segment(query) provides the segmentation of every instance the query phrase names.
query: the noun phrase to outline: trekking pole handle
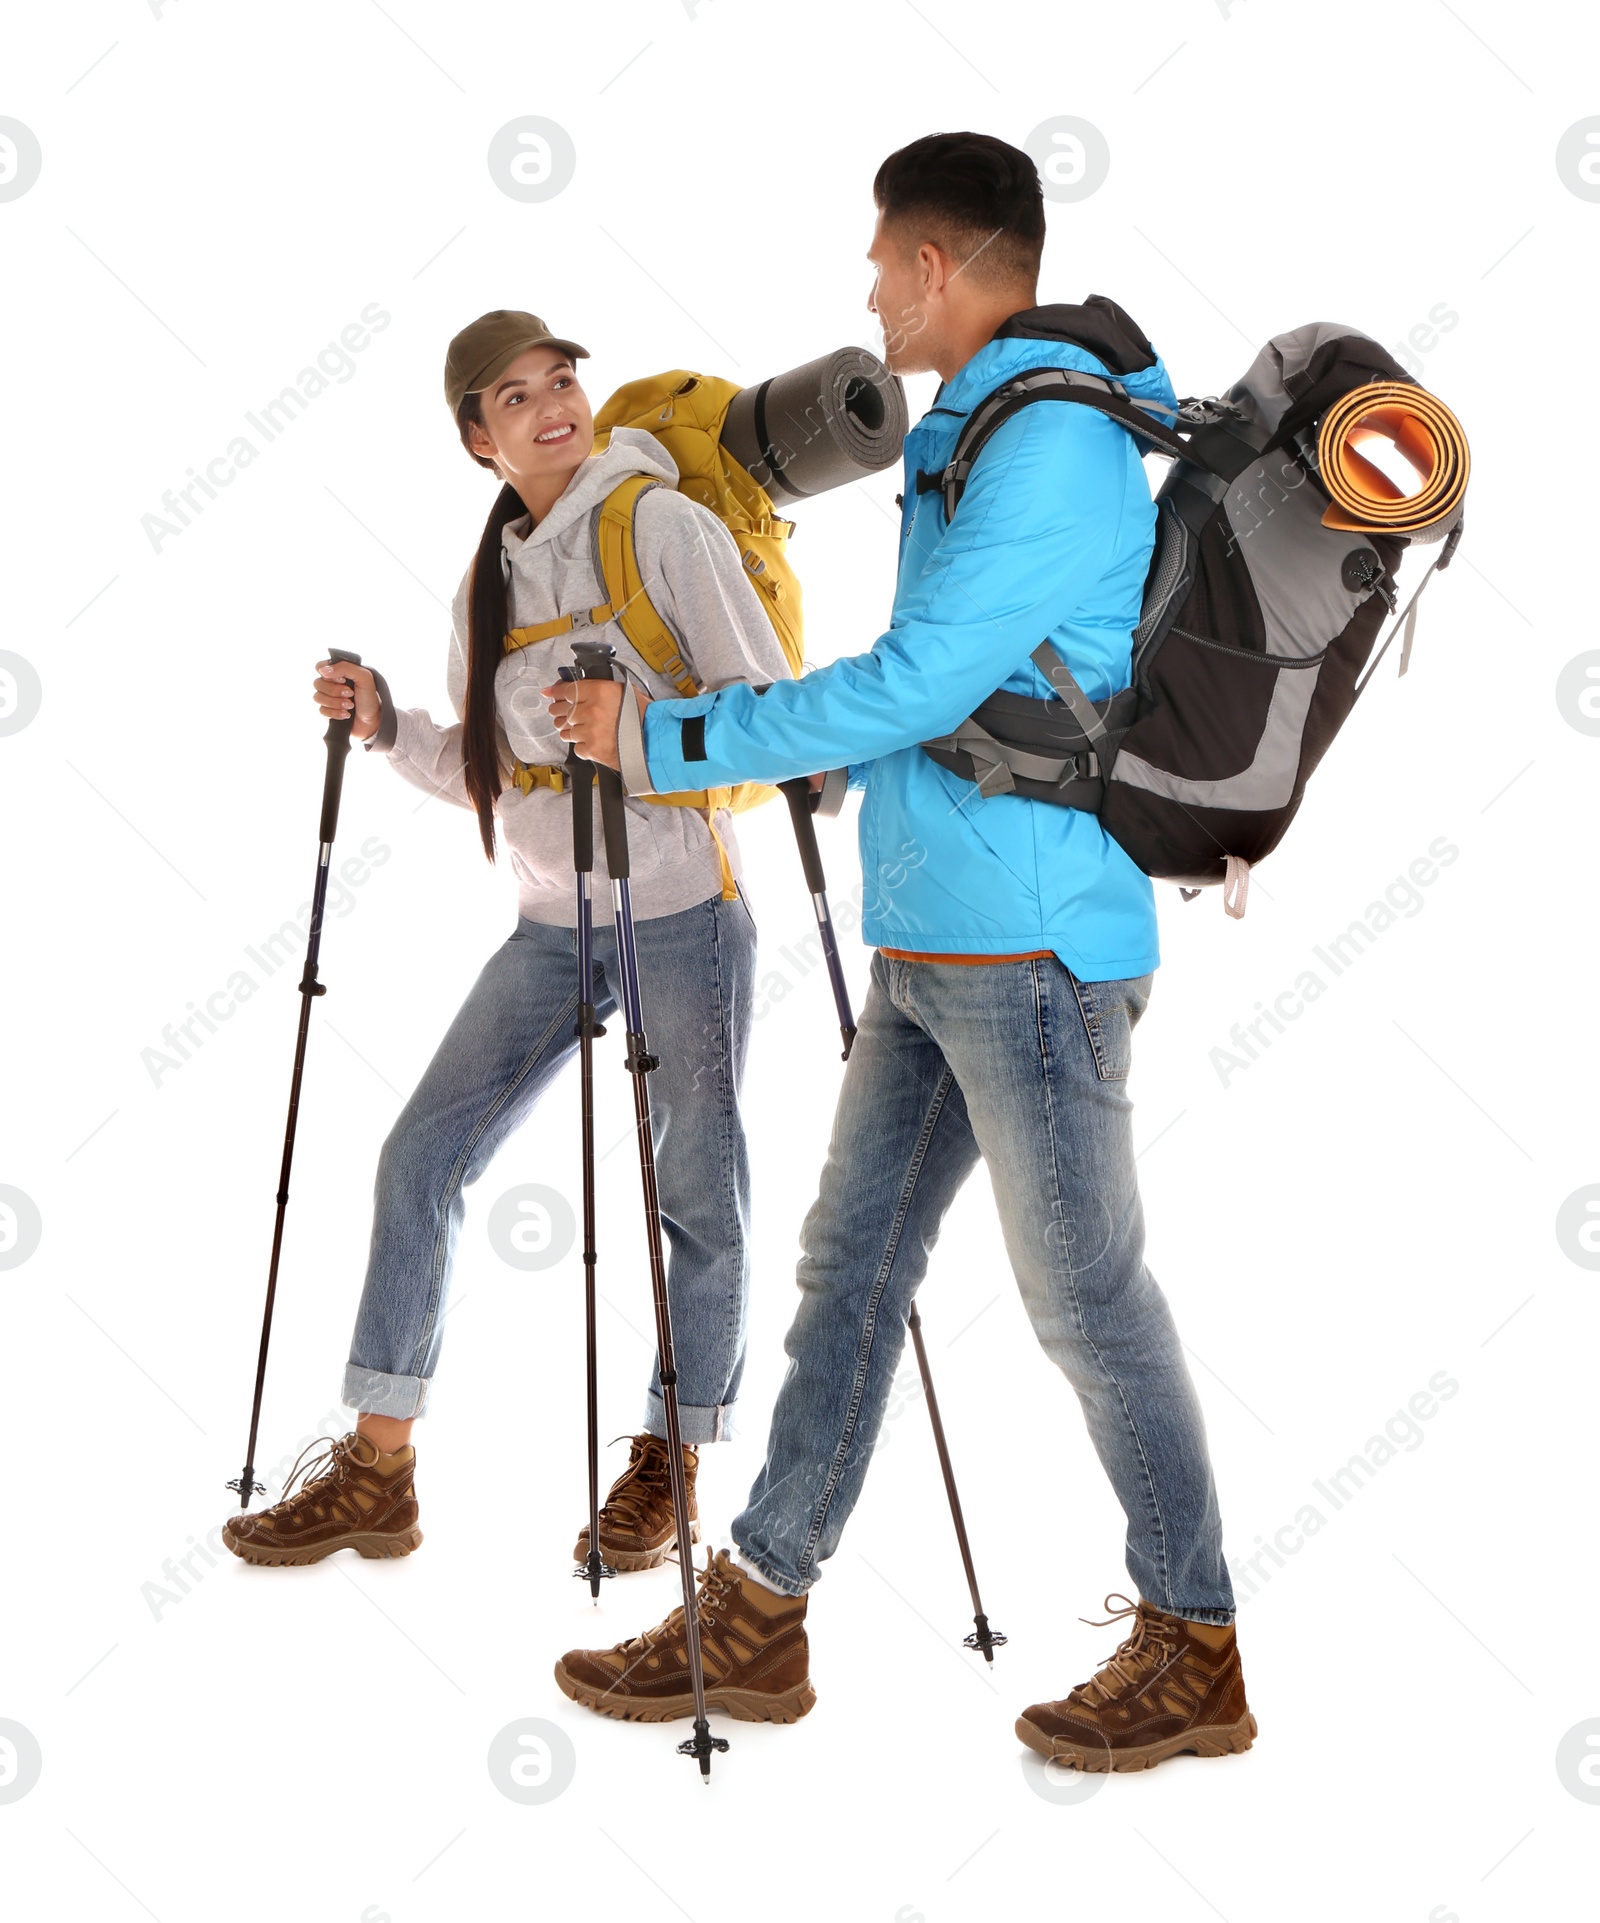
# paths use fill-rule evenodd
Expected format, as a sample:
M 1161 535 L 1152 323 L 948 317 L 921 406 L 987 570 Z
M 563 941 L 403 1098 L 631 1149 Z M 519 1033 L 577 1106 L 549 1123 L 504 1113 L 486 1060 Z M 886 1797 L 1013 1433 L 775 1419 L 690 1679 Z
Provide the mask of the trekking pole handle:
M 335 718 L 330 720 L 324 739 L 327 749 L 327 758 L 321 819 L 319 829 L 319 844 L 325 847 L 333 843 L 338 819 L 344 762 L 349 749 L 353 718 Z M 327 657 L 330 662 L 361 665 L 360 654 L 340 649 L 330 649 Z
M 778 784 L 788 804 L 806 883 L 812 901 L 823 946 L 823 953 L 838 1016 L 843 1047 L 842 1058 L 847 1061 L 857 1032 L 826 894 L 826 880 L 812 816 L 816 800 L 807 777 L 797 777 Z
M 580 874 L 593 872 L 593 850 L 592 794 L 596 770 L 593 765 L 578 755 L 575 747 L 569 745 L 566 767 L 567 783 L 572 795 L 573 814 L 574 870 Z M 577 667 L 568 665 L 558 669 L 558 680 L 573 681 L 581 678 Z
M 603 836 L 608 874 L 613 882 L 626 881 L 630 873 L 623 789 L 619 772 L 595 763 L 595 775 L 598 782 Z M 610 643 L 578 642 L 573 648 L 576 678 L 614 680 L 615 649 Z
M 808 778 L 797 777 L 778 784 L 787 801 L 808 891 L 814 896 L 826 892 L 826 881 L 813 819 L 813 801 Z
M 560 679 L 614 679 L 615 649 L 611 644 L 602 642 L 578 642 L 573 645 L 574 669 L 570 675 L 567 670 L 560 671 Z

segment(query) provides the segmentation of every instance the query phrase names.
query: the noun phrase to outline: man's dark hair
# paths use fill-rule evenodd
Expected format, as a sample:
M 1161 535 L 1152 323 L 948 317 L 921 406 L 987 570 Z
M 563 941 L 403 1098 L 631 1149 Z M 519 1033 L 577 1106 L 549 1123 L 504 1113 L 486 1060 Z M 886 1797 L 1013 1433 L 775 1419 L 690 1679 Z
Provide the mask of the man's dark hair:
M 981 285 L 994 286 L 1036 282 L 1045 236 L 1043 197 L 1036 165 L 1026 153 L 998 139 L 972 132 L 927 135 L 890 155 L 880 166 L 873 184 L 874 200 L 883 215 L 913 247 L 927 239 L 958 261 Z

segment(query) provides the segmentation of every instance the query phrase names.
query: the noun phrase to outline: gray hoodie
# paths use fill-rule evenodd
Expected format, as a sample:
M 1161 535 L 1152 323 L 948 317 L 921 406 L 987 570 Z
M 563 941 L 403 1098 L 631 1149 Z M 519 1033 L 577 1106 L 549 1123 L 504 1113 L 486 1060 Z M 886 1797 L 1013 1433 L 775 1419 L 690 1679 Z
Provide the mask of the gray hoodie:
M 790 677 L 790 670 L 731 534 L 711 511 L 676 491 L 677 467 L 655 438 L 643 430 L 617 428 L 604 452 L 589 456 L 545 518 L 534 526 L 527 514 L 507 524 L 502 538 L 510 627 L 530 626 L 603 603 L 596 534 L 600 506 L 610 490 L 631 474 L 649 474 L 666 484 L 643 492 L 636 508 L 635 545 L 645 587 L 700 687 L 714 690 L 737 680 L 761 684 Z M 722 892 L 720 860 L 706 818 L 695 810 L 628 800 L 632 908 L 639 919 L 675 914 Z M 497 802 L 498 823 L 519 883 L 519 914 L 536 922 L 576 926 L 570 796 L 548 788 L 508 786 Z M 497 720 L 511 755 L 526 763 L 563 764 L 567 753 L 540 693 L 573 658 L 571 633 L 506 654 L 495 677 Z M 459 722 L 443 728 L 422 710 L 386 707 L 380 729 L 369 742 L 410 783 L 467 809 Z M 630 682 L 652 697 L 673 698 L 681 691 L 642 661 L 614 621 L 578 631 L 577 639 L 609 641 Z M 469 567 L 454 597 L 447 688 L 456 716 L 463 714 L 467 672 Z M 612 911 L 596 804 L 594 905 L 596 924 L 610 924 Z M 715 820 L 735 875 L 741 871 L 729 813 L 724 809 Z

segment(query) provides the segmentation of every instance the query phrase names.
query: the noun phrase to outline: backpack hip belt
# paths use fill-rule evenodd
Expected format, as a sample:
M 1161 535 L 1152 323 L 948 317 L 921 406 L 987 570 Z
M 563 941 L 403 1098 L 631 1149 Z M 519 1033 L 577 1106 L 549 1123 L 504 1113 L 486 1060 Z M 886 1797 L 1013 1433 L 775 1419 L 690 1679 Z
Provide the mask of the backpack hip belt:
M 718 855 L 723 901 L 738 899 L 738 888 L 727 847 L 716 824 L 715 815 L 733 805 L 734 792 L 731 787 L 724 786 L 705 790 L 635 797 L 652 805 L 685 808 L 702 814 Z M 536 787 L 548 788 L 558 794 L 565 793 L 568 783 L 564 766 L 557 764 L 529 764 L 517 759 L 513 766 L 511 781 L 526 797 Z
M 921 744 L 934 761 L 976 784 L 981 797 L 1007 793 L 1097 811 L 1123 735 L 1133 720 L 1138 697 L 1130 688 L 1102 703 L 1085 703 L 1099 726 L 1090 732 L 1064 697 L 1044 701 L 1000 691 L 982 704 L 953 733 Z M 1039 663 L 1045 673 L 1067 674 L 1047 643 L 1034 654 L 1050 653 L 1050 664 Z

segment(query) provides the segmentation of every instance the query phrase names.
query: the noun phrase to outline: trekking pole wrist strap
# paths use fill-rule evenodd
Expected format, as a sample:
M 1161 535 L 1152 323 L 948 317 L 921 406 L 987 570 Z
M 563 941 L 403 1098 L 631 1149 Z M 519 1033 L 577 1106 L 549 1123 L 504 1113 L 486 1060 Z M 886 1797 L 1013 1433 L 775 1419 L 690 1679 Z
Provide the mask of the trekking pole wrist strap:
M 813 800 L 813 814 L 823 818 L 835 818 L 840 812 L 848 789 L 849 775 L 848 768 L 834 768 L 824 774 L 822 785 Z

